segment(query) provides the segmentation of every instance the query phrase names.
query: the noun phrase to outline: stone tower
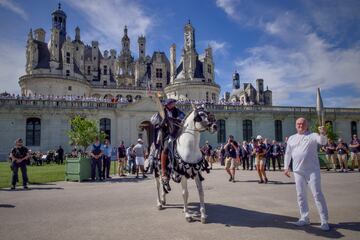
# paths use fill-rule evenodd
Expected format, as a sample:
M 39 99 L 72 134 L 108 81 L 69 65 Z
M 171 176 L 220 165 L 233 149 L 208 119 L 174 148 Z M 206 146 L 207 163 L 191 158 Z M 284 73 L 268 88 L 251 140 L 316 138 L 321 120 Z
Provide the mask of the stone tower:
M 264 80 L 262 79 L 257 79 L 256 81 L 257 91 L 256 100 L 258 104 L 263 104 L 264 102 Z
M 184 62 L 185 78 L 191 80 L 193 80 L 196 66 L 196 61 L 198 56 L 195 47 L 195 31 L 189 20 L 189 22 L 185 25 L 184 30 L 184 45 L 183 58 Z
M 127 27 L 126 25 L 124 28 L 124 35 L 121 41 L 122 42 L 122 46 L 121 55 L 125 56 L 129 56 L 131 55 L 130 48 L 130 40 L 127 33 L 128 32 Z
M 60 65 L 60 57 L 62 45 L 65 42 L 66 38 L 66 16 L 65 12 L 61 10 L 61 5 L 59 2 L 58 9 L 53 12 L 52 15 L 52 24 L 51 35 L 51 39 L 49 43 L 50 57 L 50 68 L 53 69 L 58 69 Z
M 138 43 L 139 55 L 139 59 L 145 59 L 146 53 L 146 38 L 144 36 L 140 36 L 138 39 Z

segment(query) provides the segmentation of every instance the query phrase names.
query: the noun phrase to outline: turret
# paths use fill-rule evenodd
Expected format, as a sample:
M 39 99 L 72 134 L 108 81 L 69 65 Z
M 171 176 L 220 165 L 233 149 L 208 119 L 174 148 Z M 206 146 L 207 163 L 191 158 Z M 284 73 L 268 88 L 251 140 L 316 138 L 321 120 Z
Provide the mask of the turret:
M 61 4 L 59 3 L 58 5 L 58 9 L 53 12 L 52 15 L 52 29 L 54 29 L 54 28 L 59 30 L 59 40 L 60 46 L 66 39 L 66 19 L 67 17 L 65 13 L 61 8 Z M 61 46 L 59 47 L 61 48 Z
M 45 35 L 46 33 L 44 29 L 40 28 L 36 29 L 34 32 L 35 36 L 35 40 L 42 42 L 45 42 Z
M 240 77 L 238 72 L 236 70 L 233 75 L 233 89 L 239 89 L 240 87 Z
M 34 43 L 32 29 L 29 30 L 26 49 L 26 72 L 31 75 L 31 71 L 37 66 L 38 62 L 38 51 L 37 44 Z
M 258 103 L 259 104 L 264 103 L 264 80 L 262 79 L 257 79 L 256 82 L 257 90 L 257 94 L 256 99 Z
M 124 29 L 124 35 L 121 41 L 122 42 L 122 46 L 121 55 L 130 55 L 130 40 L 127 34 L 127 26 L 125 26 Z
M 77 26 L 75 29 L 75 41 L 77 42 L 81 42 L 80 32 L 80 28 Z
M 184 48 L 186 51 L 195 50 L 195 31 L 189 20 L 187 24 L 185 25 L 184 30 Z

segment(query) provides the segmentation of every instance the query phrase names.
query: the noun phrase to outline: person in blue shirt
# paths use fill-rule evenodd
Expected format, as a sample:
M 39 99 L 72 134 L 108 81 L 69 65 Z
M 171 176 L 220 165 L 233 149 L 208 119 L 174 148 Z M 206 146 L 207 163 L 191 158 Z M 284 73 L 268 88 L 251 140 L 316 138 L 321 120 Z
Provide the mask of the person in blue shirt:
M 103 159 L 102 178 L 105 179 L 109 179 L 111 178 L 109 174 L 110 174 L 111 158 L 112 147 L 111 147 L 109 139 L 105 139 L 104 144 L 102 147 L 103 153 Z

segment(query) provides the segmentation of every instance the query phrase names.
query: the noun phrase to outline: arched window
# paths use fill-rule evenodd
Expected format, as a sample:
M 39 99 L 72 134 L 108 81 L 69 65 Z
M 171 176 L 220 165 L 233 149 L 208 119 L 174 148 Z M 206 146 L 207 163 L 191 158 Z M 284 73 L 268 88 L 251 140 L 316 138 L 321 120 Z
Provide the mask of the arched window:
M 356 121 L 351 121 L 351 136 L 356 135 L 357 135 L 357 125 Z
M 274 125 L 275 123 L 275 140 L 281 142 L 283 137 L 282 132 L 282 121 L 280 120 L 275 120 Z
M 119 100 L 123 97 L 121 94 L 119 94 L 115 97 Z
M 110 94 L 106 94 L 104 97 L 104 99 L 112 99 L 114 97 Z
M 37 118 L 28 118 L 26 121 L 26 145 L 29 146 L 40 146 L 41 130 L 41 119 Z
M 252 136 L 253 136 L 252 125 L 252 121 L 250 120 L 243 120 L 243 140 L 250 141 Z
M 103 70 L 104 75 L 107 75 L 108 71 L 107 70 L 107 66 L 105 64 Z
M 102 131 L 106 134 L 106 138 L 111 139 L 111 120 L 107 118 L 103 118 L 101 119 L 100 120 L 100 131 Z
M 136 95 L 135 100 L 137 100 L 137 101 L 141 99 L 141 96 L 140 95 Z
M 127 95 L 126 98 L 128 101 L 128 102 L 132 102 L 133 100 L 133 99 L 131 95 Z
M 91 73 L 91 66 L 88 66 L 87 69 L 87 74 L 90 75 Z
M 217 133 L 217 137 L 218 143 L 225 143 L 226 141 L 226 124 L 225 120 L 221 119 L 217 121 L 218 130 Z

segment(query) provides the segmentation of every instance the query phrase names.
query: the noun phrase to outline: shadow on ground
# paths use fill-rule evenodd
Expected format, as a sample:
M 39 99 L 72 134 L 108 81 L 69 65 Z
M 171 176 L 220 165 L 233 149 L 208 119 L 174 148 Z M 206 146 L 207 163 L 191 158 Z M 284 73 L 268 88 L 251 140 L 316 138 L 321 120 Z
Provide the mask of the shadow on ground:
M 229 206 L 218 204 L 207 203 L 206 206 L 207 212 L 212 214 L 209 214 L 208 222 L 211 223 L 223 224 L 228 227 L 240 227 L 261 228 L 268 227 L 273 228 L 277 228 L 290 229 L 298 231 L 304 231 L 313 235 L 317 236 L 321 236 L 327 238 L 340 238 L 345 236 L 336 230 L 340 229 L 345 229 L 355 231 L 360 231 L 360 222 L 344 223 L 335 224 L 331 224 L 331 230 L 327 232 L 322 231 L 319 227 L 314 224 L 304 227 L 297 227 L 292 223 L 299 219 L 293 217 L 275 214 L 271 213 L 267 213 L 250 210 Z
M 0 204 L 0 208 L 14 208 L 17 206 L 10 204 Z
M 37 187 L 29 186 L 29 188 L 28 189 L 24 189 L 21 187 L 16 188 L 15 190 L 11 190 L 10 188 L 4 189 L 0 189 L 0 191 L 4 191 L 15 192 L 22 191 L 26 192 L 24 191 L 40 190 L 64 190 L 64 188 L 60 187 Z
M 336 239 L 344 237 L 346 236 L 339 232 L 338 229 L 343 229 L 360 232 L 360 222 L 343 222 L 336 224 L 330 224 L 331 230 L 327 232 L 321 231 L 319 222 L 303 227 L 299 227 L 293 224 L 299 219 L 294 217 L 262 212 L 234 207 L 220 204 L 206 203 L 206 211 L 208 215 L 207 222 L 209 224 L 221 224 L 227 227 L 238 227 L 261 228 L 272 228 L 287 229 L 306 232 L 315 236 L 320 236 L 329 239 Z M 166 204 L 163 209 L 182 209 L 184 205 L 180 204 Z M 198 212 L 199 203 L 189 203 L 189 211 L 193 213 Z M 197 222 L 200 221 L 199 216 L 195 214 L 193 220 Z

